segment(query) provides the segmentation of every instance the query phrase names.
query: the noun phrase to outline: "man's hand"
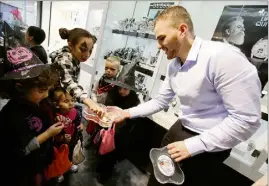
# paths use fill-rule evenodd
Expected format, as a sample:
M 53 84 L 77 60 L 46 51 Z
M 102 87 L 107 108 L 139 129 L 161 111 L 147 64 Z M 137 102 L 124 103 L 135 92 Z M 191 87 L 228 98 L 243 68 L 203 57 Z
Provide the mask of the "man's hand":
M 130 114 L 128 110 L 120 110 L 122 109 L 115 111 L 115 115 L 119 116 L 115 118 L 114 122 L 116 123 L 120 123 L 124 121 L 125 119 L 129 119 L 130 118 Z
M 191 156 L 186 147 L 184 143 L 184 141 L 179 141 L 172 143 L 167 146 L 168 150 L 168 153 L 172 156 L 170 157 L 176 161 L 174 162 L 179 162 L 190 157 L 191 157 Z

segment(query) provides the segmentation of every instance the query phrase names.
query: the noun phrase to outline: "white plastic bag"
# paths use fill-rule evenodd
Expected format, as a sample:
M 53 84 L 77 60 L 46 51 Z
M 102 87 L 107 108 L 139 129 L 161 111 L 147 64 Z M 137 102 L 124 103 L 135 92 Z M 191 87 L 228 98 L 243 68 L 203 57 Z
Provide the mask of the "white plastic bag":
M 72 163 L 75 165 L 77 165 L 83 162 L 85 158 L 85 156 L 83 154 L 81 145 L 82 145 L 80 140 L 79 139 L 75 147 L 73 152 Z

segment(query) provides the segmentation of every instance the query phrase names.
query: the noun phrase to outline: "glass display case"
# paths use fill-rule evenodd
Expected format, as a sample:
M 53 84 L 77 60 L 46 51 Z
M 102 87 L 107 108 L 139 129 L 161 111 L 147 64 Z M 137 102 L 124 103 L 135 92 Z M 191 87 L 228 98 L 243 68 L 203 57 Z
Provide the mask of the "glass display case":
M 10 24 L 12 25 L 12 23 L 17 24 L 21 22 L 22 22 L 28 25 L 29 26 L 35 25 L 39 25 L 40 24 L 36 22 L 40 19 L 37 18 L 38 14 L 39 16 L 38 11 L 38 5 L 37 7 L 38 2 L 36 1 L 30 1 L 27 0 L 23 1 L 1 1 L 0 8 L 1 13 L 2 11 L 3 16 L 2 18 Z
M 153 31 L 153 19 L 158 13 L 166 7 L 176 4 L 177 2 L 153 2 L 131 1 L 123 1 L 119 2 L 115 1 L 111 1 L 109 5 L 102 43 L 100 55 L 99 55 L 96 67 L 97 74 L 95 77 L 95 81 L 99 79 L 103 75 L 104 71 L 105 58 L 112 55 L 120 57 L 122 65 L 138 61 L 139 65 L 136 71 L 136 88 L 137 88 L 143 91 L 143 100 L 150 98 L 153 93 L 155 83 L 154 83 L 159 70 L 159 65 L 163 54 L 157 47 L 157 41 L 155 38 Z M 120 8 L 124 6 L 124 9 Z
M 85 1 L 72 2 L 68 2 L 69 6 L 65 6 L 67 2 L 63 2 L 59 1 L 57 2 L 51 2 L 51 10 L 50 15 L 52 18 L 48 24 L 50 24 L 48 32 L 49 41 L 48 44 L 48 51 L 46 52 L 50 53 L 66 45 L 67 45 L 67 41 L 60 38 L 59 33 L 59 29 L 61 28 L 65 28 L 70 29 L 78 27 L 84 28 L 86 27 L 86 23 L 89 4 L 89 2 Z

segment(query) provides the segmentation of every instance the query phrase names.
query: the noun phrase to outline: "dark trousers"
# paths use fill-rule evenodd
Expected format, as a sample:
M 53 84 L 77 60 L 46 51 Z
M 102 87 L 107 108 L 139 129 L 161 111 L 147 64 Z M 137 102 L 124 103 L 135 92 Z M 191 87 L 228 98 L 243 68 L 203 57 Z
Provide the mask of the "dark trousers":
M 225 185 L 227 186 L 227 182 L 224 184 L 222 184 L 224 180 L 222 179 L 229 179 L 220 173 L 223 166 L 227 166 L 222 162 L 229 157 L 231 150 L 224 150 L 226 151 L 216 152 L 210 153 L 206 152 L 184 160 L 179 163 L 185 175 L 185 180 L 182 186 L 218 186 Z M 161 143 L 161 147 L 165 146 L 173 142 L 180 141 L 194 136 L 198 134 L 189 130 L 182 126 L 181 122 L 178 120 L 169 130 L 165 135 Z M 163 185 L 158 182 L 155 177 L 153 171 L 152 172 L 147 186 L 159 186 Z M 173 184 L 164 184 L 167 185 L 175 185 Z

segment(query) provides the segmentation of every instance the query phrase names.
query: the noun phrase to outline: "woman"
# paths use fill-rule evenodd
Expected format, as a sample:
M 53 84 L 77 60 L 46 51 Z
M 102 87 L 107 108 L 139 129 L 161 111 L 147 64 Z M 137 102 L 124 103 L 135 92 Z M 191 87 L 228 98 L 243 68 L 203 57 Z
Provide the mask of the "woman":
M 67 39 L 68 45 L 50 54 L 52 65 L 54 67 L 58 70 L 60 78 L 60 86 L 62 87 L 74 97 L 77 101 L 86 105 L 92 110 L 98 114 L 102 114 L 102 110 L 94 101 L 87 97 L 87 93 L 83 89 L 78 83 L 78 79 L 80 71 L 80 63 L 87 61 L 91 54 L 93 49 L 93 47 L 97 40 L 97 38 L 86 30 L 79 28 L 75 28 L 71 30 L 68 30 L 62 27 L 59 31 L 60 37 L 63 39 Z

